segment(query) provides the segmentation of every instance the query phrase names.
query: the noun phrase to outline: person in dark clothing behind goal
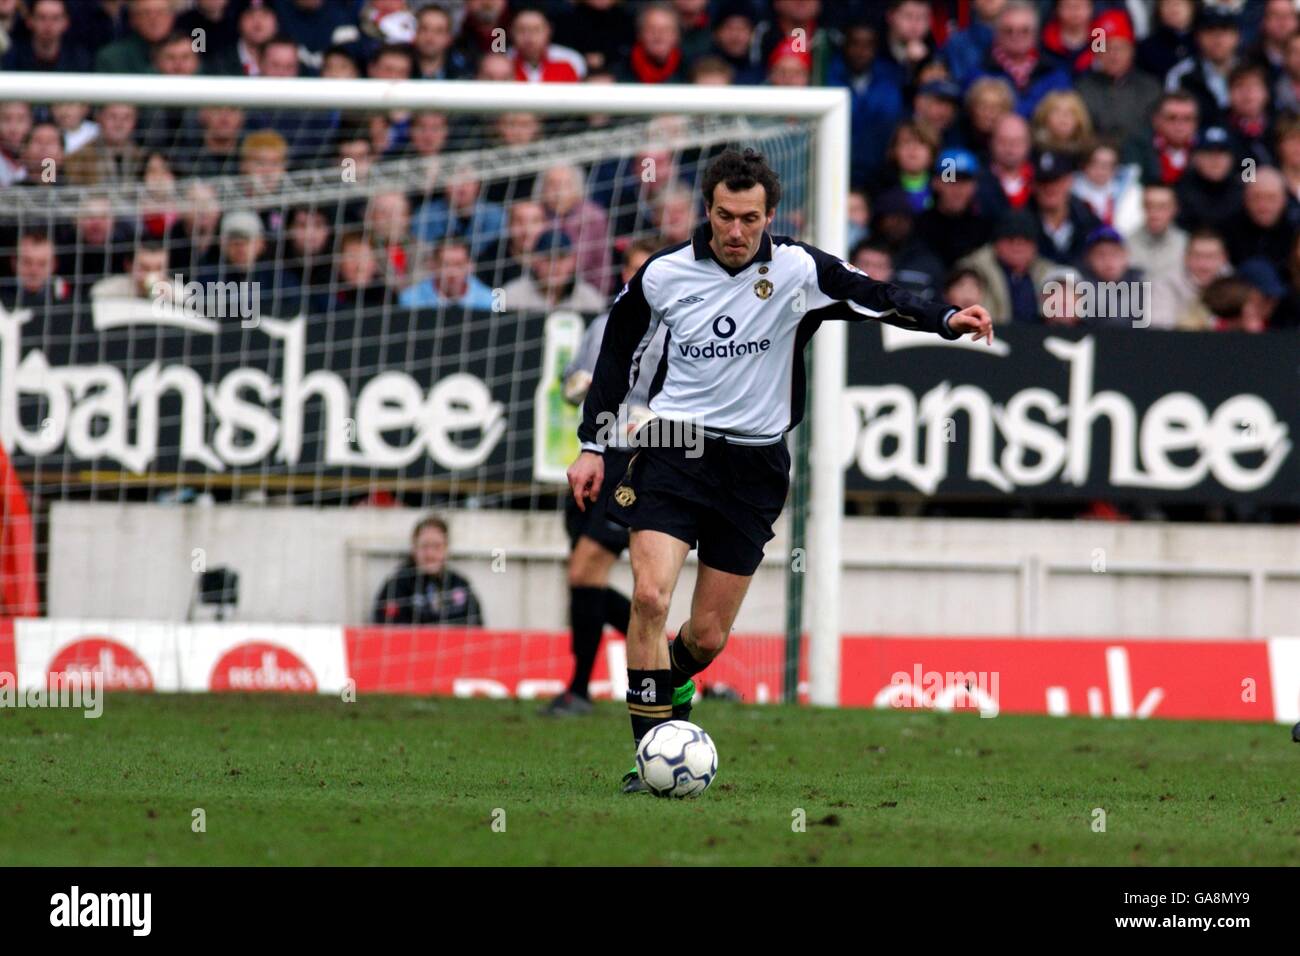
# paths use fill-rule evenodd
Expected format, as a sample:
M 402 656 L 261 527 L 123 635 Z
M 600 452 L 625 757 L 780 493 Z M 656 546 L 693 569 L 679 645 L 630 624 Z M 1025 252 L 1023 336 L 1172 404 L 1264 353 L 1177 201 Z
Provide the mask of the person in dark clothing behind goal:
M 570 601 L 571 645 L 574 658 L 574 673 L 568 688 L 552 700 L 541 712 L 546 717 L 590 714 L 589 681 L 606 624 L 626 635 L 630 614 L 630 599 L 608 585 L 609 571 L 628 544 L 628 529 L 607 517 L 607 494 L 583 512 L 572 497 L 566 499 L 566 525 L 571 547 L 568 570 Z M 564 371 L 565 395 L 571 403 L 580 404 L 586 396 L 595 369 L 609 313 L 596 318 L 586 330 L 574 359 Z M 662 243 L 649 238 L 630 243 L 625 252 L 621 279 L 628 282 Z M 631 409 L 645 410 L 650 383 L 648 377 L 638 381 L 624 403 Z M 610 468 L 626 467 L 629 453 L 614 446 L 605 451 Z M 662 351 L 662 334 L 647 349 L 647 363 L 656 363 Z
M 922 299 L 897 285 L 874 280 L 836 256 L 789 237 L 768 235 L 782 187 L 760 152 L 725 151 L 710 164 L 701 183 L 707 218 L 689 240 L 661 249 L 643 265 L 614 300 L 579 430 L 581 452 L 567 474 L 579 507 L 600 499 L 605 481 L 615 484 L 608 506 L 610 516 L 629 527 L 634 586 L 627 642 L 628 706 L 635 743 L 653 727 L 672 718 L 677 692 L 721 652 L 788 492 L 790 457 L 783 435 L 802 419 L 805 376 L 803 348 L 824 319 L 872 319 L 954 340 L 967 333 L 992 343 L 992 321 L 982 305 L 963 309 Z M 630 383 L 651 376 L 649 409 L 656 417 L 635 436 L 637 454 L 623 472 L 606 468 L 607 423 L 625 401 Z M 698 566 L 690 617 L 670 643 L 663 640 L 671 599 L 688 552 L 698 547 Z M 665 326 L 668 344 L 655 368 L 641 368 L 644 346 Z M 635 768 L 623 776 L 623 793 L 645 792 Z
M 448 528 L 443 518 L 431 516 L 419 521 L 412 534 L 411 555 L 385 582 L 376 597 L 372 617 L 374 624 L 482 626 L 483 622 L 479 601 L 468 580 L 447 568 Z

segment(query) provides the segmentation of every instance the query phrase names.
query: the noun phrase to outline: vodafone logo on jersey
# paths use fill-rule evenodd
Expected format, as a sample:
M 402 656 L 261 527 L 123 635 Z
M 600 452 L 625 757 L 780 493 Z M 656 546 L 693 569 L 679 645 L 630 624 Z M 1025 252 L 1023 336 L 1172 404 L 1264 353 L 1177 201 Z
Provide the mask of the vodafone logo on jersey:
M 298 656 L 286 648 L 264 642 L 247 642 L 235 646 L 224 653 L 213 667 L 209 681 L 209 689 L 213 691 L 258 692 L 317 692 L 317 683 L 314 674 Z
M 75 675 L 88 682 L 98 673 L 104 689 L 111 691 L 150 691 L 154 689 L 154 681 L 149 669 L 131 649 L 112 639 L 100 636 L 92 636 L 78 639 L 64 647 L 55 657 L 49 667 L 48 679 L 52 685 L 61 682 L 67 677 Z

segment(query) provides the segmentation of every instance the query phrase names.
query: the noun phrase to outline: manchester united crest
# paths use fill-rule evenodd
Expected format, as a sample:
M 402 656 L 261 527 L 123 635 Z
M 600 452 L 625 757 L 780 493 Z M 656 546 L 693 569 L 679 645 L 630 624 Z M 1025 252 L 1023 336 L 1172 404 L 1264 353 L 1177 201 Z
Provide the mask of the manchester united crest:
M 772 294 L 774 287 L 771 281 L 764 279 L 760 279 L 754 285 L 754 291 L 757 297 L 763 300 L 767 300 Z
M 636 501 L 636 495 L 634 490 L 628 485 L 620 485 L 615 491 L 613 496 L 616 503 L 621 507 L 630 507 Z

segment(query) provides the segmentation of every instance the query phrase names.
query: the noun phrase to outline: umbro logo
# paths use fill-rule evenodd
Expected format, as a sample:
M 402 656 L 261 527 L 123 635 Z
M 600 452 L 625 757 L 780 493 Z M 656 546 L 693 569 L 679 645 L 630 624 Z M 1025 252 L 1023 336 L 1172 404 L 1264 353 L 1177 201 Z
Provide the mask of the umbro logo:
M 703 301 L 702 297 L 694 296 L 689 296 L 676 300 L 680 304 L 695 304 Z

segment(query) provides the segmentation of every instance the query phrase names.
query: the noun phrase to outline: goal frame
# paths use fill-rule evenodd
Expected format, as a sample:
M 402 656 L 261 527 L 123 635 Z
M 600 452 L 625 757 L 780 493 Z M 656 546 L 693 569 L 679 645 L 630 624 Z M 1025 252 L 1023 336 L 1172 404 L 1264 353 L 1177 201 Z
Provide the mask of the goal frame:
M 83 102 L 95 105 L 116 102 L 163 107 L 200 107 L 238 104 L 246 108 L 318 110 L 432 110 L 461 113 L 523 111 L 550 115 L 595 112 L 615 115 L 706 114 L 800 118 L 814 123 L 812 207 L 815 245 L 834 255 L 846 256 L 849 173 L 849 99 L 846 89 L 742 86 L 689 86 L 659 85 L 585 85 L 503 82 L 237 77 L 161 77 L 153 75 L 80 73 L 0 74 L 0 99 L 42 103 Z M 809 634 L 808 663 L 810 702 L 832 707 L 839 704 L 842 542 L 844 475 L 840 463 L 842 395 L 846 379 L 846 331 L 842 322 L 825 323 L 813 340 L 809 517 L 806 561 Z

